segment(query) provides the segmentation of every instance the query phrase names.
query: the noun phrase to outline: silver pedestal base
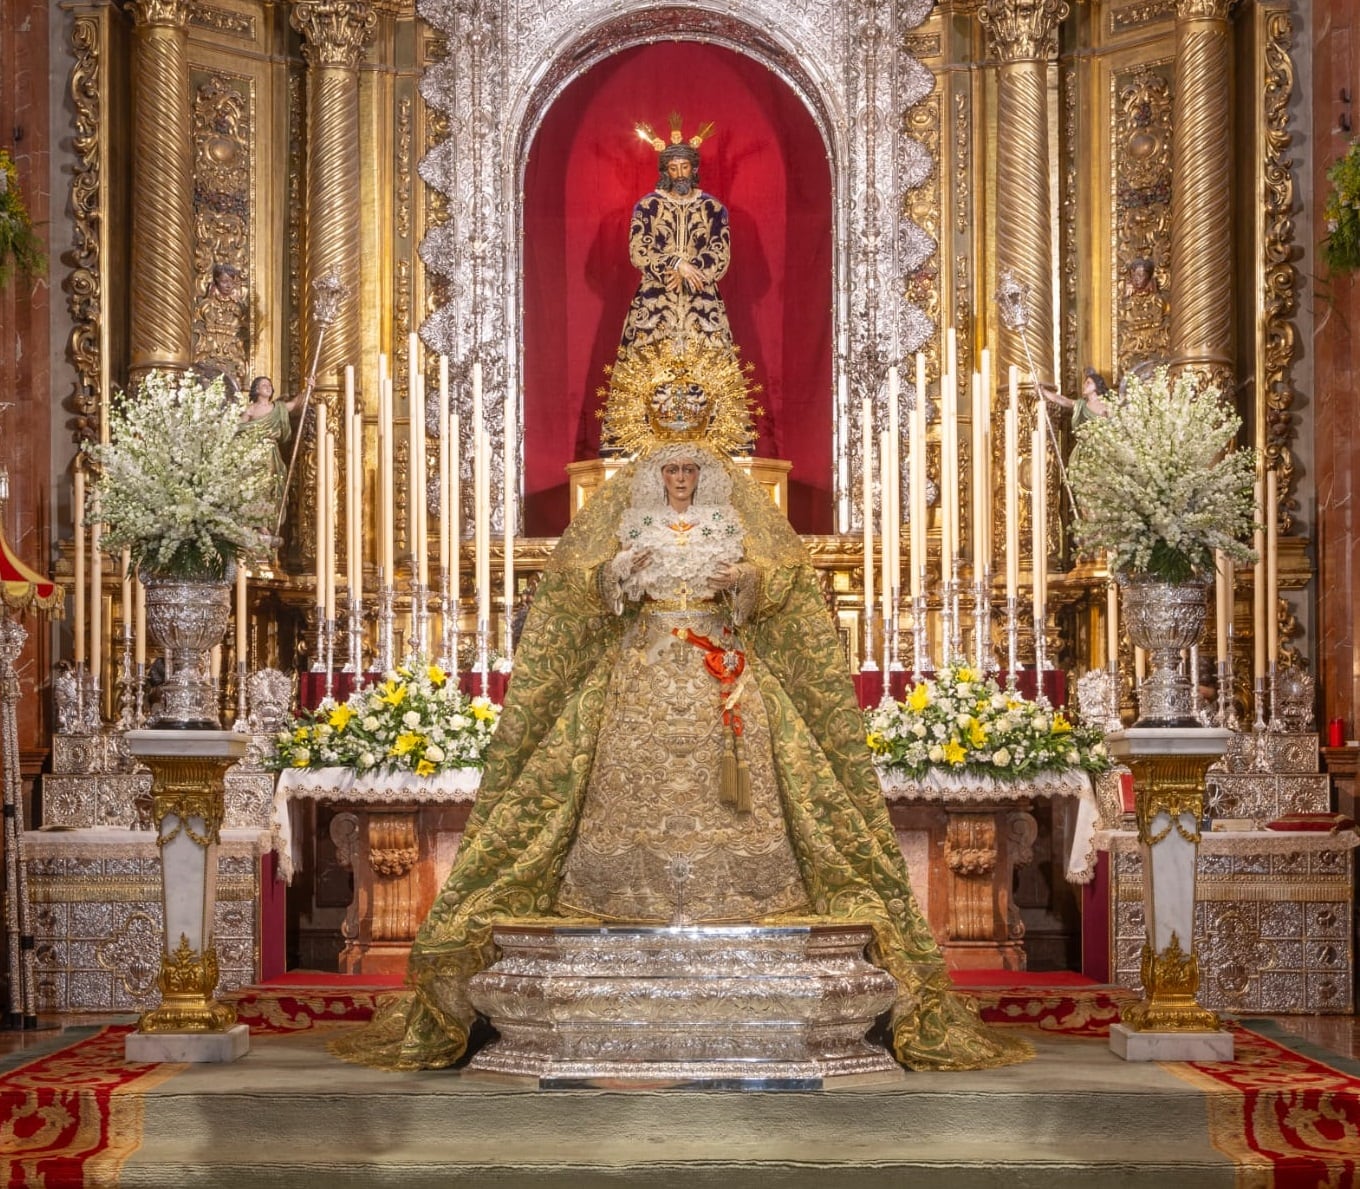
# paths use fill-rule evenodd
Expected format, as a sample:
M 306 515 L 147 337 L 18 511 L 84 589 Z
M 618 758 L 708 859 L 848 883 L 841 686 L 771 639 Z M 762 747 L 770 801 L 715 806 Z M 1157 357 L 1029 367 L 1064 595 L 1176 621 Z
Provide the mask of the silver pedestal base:
M 897 996 L 896 980 L 864 959 L 871 929 L 848 925 L 660 927 L 545 926 L 497 926 L 494 937 L 502 959 L 469 981 L 469 998 L 502 1035 L 470 1061 L 471 1069 L 536 1078 L 544 1088 L 617 1082 L 745 1088 L 817 1089 L 829 1078 L 901 1072 L 888 1050 L 865 1041 L 865 1034 Z

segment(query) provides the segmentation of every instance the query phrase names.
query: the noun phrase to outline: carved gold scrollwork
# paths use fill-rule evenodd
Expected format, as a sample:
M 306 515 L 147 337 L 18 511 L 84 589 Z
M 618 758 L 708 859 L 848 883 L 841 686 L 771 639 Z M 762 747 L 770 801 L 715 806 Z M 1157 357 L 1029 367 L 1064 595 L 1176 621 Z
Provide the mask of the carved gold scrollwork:
M 252 354 L 249 293 L 251 161 L 251 117 L 250 80 L 213 74 L 196 89 L 191 116 L 194 162 L 194 261 L 196 297 L 194 307 L 194 358 L 228 373 L 240 386 L 248 383 L 248 364 Z
M 224 811 L 223 776 L 232 761 L 209 757 L 178 756 L 174 757 L 159 756 L 147 760 L 152 772 L 153 821 L 159 833 L 164 817 L 174 816 L 179 822 L 172 833 L 157 839 L 162 848 L 183 830 L 199 846 L 205 847 L 220 842 L 220 829 Z M 188 821 L 195 817 L 201 818 L 204 824 L 201 832 L 189 828 Z
M 1004 63 L 1049 58 L 1055 52 L 1057 27 L 1070 11 L 1066 0 L 985 0 L 978 7 L 978 17 L 987 29 L 993 55 Z
M 70 185 L 74 247 L 69 255 L 74 266 L 66 282 L 67 308 L 72 324 L 68 347 L 77 378 L 72 400 L 75 440 L 81 441 L 97 439 L 101 385 L 102 291 L 99 228 L 103 185 L 101 125 L 102 115 L 101 84 L 102 67 L 100 23 L 95 17 L 77 15 L 73 20 L 71 36 L 73 59 L 69 88 L 74 110 L 72 146 L 76 160 Z
M 291 24 L 303 35 L 303 54 L 308 66 L 334 66 L 355 69 L 377 23 L 377 14 L 367 0 L 296 0 L 290 15 Z
M 1176 0 L 1176 15 L 1178 20 L 1226 20 L 1235 6 L 1237 0 Z
M 1296 90 L 1295 67 L 1291 56 L 1294 28 L 1291 14 L 1284 9 L 1266 14 L 1260 92 L 1262 99 L 1262 210 L 1260 347 L 1259 377 L 1266 408 L 1265 463 L 1278 471 L 1280 499 L 1277 510 L 1280 532 L 1289 533 L 1293 527 L 1295 463 L 1291 444 L 1296 436 L 1292 366 L 1297 346 L 1297 330 L 1292 320 L 1298 309 L 1298 272 L 1293 262 L 1298 252 L 1294 234 L 1295 194 L 1290 151 L 1289 107 Z
M 1166 356 L 1170 345 L 1170 308 L 1166 296 L 1171 234 L 1172 126 L 1173 106 L 1169 79 L 1162 70 L 1146 64 L 1118 85 L 1114 137 L 1117 177 L 1115 204 L 1116 266 L 1117 271 L 1116 364 L 1120 374 L 1146 359 Z

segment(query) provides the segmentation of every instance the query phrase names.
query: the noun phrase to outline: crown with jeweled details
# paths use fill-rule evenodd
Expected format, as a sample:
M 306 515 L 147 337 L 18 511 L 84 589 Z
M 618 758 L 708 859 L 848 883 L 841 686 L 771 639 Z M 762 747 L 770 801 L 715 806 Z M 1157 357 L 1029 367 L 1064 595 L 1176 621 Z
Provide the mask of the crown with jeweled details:
M 620 350 L 616 363 L 605 370 L 611 382 L 597 391 L 607 402 L 599 414 L 603 419 L 602 444 L 626 453 L 644 455 L 669 443 L 703 441 L 717 451 L 731 453 L 747 449 L 755 440 L 753 418 L 763 411 L 753 406 L 750 395 L 760 389 L 749 384 L 750 365 L 742 365 L 733 346 L 719 342 L 705 342 L 683 349 L 667 341 Z
M 658 152 L 664 152 L 668 146 L 667 141 L 657 135 L 648 123 L 640 122 L 634 127 L 639 137 L 650 144 Z M 678 112 L 672 112 L 669 117 L 670 135 L 669 146 L 676 146 L 686 143 L 683 135 L 681 117 Z M 713 121 L 707 121 L 686 141 L 690 147 L 697 151 L 705 139 L 712 133 L 714 126 Z

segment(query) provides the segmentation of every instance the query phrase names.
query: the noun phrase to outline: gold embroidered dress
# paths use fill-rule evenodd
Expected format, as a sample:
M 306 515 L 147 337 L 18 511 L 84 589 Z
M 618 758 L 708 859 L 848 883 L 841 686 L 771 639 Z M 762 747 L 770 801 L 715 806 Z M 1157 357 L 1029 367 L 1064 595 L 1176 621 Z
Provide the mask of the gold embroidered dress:
M 642 456 L 604 485 L 574 519 L 548 562 L 524 627 L 503 712 L 486 758 L 481 788 L 448 879 L 411 948 L 407 990 L 370 1024 L 331 1043 L 344 1058 L 397 1070 L 449 1066 L 464 1054 L 475 1013 L 467 996 L 467 979 L 497 960 L 492 930 L 497 921 L 746 920 L 762 923 L 857 922 L 873 927 L 868 957 L 895 977 L 900 991 L 888 1019 L 889 1042 L 897 1058 L 912 1069 L 971 1069 L 1007 1064 L 1032 1055 L 1026 1041 L 981 1024 L 970 1001 L 954 994 L 941 954 L 918 908 L 865 739 L 865 730 L 833 624 L 802 542 L 762 490 L 718 452 L 750 440 L 744 381 L 726 353 L 675 356 L 661 349 L 619 361 L 610 398 L 614 441 Z M 647 524 L 646 515 L 662 513 L 660 460 L 676 449 L 701 465 L 692 516 Z M 737 404 L 707 413 L 705 441 L 667 449 L 665 436 L 692 436 L 694 394 Z M 734 715 L 741 719 L 740 755 L 748 777 L 728 799 L 724 756 Z M 703 576 L 739 557 L 742 571 L 730 601 L 712 602 Z M 626 560 L 645 535 L 651 560 L 638 571 Z M 685 553 L 710 528 L 712 557 Z

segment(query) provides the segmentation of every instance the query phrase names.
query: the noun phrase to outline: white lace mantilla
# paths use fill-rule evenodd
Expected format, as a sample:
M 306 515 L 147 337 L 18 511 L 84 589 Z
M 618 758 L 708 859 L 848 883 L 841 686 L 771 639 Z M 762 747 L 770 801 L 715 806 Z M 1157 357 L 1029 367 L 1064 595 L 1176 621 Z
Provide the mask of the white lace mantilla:
M 1094 877 L 1097 849 L 1097 832 L 1103 825 L 1089 775 L 1080 769 L 1040 773 L 1023 779 L 1005 780 L 984 775 L 945 773 L 933 768 L 924 777 L 911 777 L 899 771 L 879 771 L 880 782 L 888 802 L 912 800 L 952 804 L 992 804 L 1046 797 L 1062 796 L 1077 797 L 1078 803 L 1071 848 L 1067 857 L 1065 876 L 1068 882 L 1085 884 Z
M 318 769 L 289 769 L 281 772 L 275 790 L 271 816 L 271 827 L 278 859 L 278 877 L 289 883 L 301 860 L 292 818 L 299 808 L 295 803 L 306 799 L 370 804 L 426 804 L 471 802 L 475 800 L 482 772 L 475 768 L 453 769 L 428 777 L 418 777 L 410 772 L 375 771 L 360 775 L 348 768 L 333 767 Z

